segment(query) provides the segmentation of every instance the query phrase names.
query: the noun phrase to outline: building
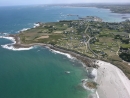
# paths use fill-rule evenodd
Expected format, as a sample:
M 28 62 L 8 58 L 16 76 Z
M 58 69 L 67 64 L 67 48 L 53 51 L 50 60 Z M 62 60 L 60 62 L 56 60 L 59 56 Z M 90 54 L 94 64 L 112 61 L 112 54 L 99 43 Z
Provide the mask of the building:
M 102 19 L 96 16 L 87 16 L 87 17 L 83 19 L 86 21 L 91 21 L 100 22 L 104 21 Z

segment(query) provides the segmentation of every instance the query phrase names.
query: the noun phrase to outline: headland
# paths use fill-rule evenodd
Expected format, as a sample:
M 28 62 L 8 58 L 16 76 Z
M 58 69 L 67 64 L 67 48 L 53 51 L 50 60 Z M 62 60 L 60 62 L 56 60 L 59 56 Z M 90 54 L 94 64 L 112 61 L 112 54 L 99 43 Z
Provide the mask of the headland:
M 130 54 L 126 55 L 124 58 L 125 49 L 129 53 L 129 45 L 130 47 L 129 40 L 130 40 L 129 35 L 130 31 L 129 27 L 130 21 L 128 20 L 118 23 L 112 22 L 114 23 L 104 22 L 101 19 L 97 17 L 90 16 L 77 20 L 63 20 L 58 22 L 44 23 L 38 22 L 36 27 L 35 25 L 35 27 L 19 33 L 14 35 L 7 35 L 2 37 L 9 38 L 7 37 L 14 38 L 13 42 L 15 43 L 7 45 L 6 46 L 5 48 L 13 47 L 16 49 L 23 48 L 27 48 L 31 49 L 30 47 L 37 45 L 49 47 L 49 48 L 69 54 L 81 61 L 88 67 L 92 67 L 98 70 L 97 88 L 100 98 L 111 98 L 113 95 L 117 98 L 119 98 L 115 92 L 116 92 L 117 88 L 114 90 L 112 96 L 111 96 L 107 93 L 110 93 L 112 88 L 117 86 L 117 84 L 121 85 L 119 89 L 124 90 L 122 89 L 127 89 L 122 92 L 118 92 L 118 94 L 124 96 L 125 93 L 126 98 L 130 98 L 129 91 L 130 91 L 126 84 L 128 85 L 130 82 L 127 78 L 127 76 L 130 80 L 130 68 L 128 64 Z M 112 65 L 101 61 L 97 61 L 97 59 L 100 60 L 106 61 L 111 63 L 115 65 Z M 105 90 L 107 85 L 112 85 L 109 89 Z M 88 82 L 84 82 L 88 84 L 85 85 L 94 86 Z M 114 80 L 114 76 L 111 75 L 115 74 L 116 81 Z M 107 75 L 108 77 L 103 78 L 105 77 L 102 75 Z M 124 71 L 125 75 L 121 76 Z M 122 60 L 128 61 L 126 62 L 122 62 Z M 120 83 L 116 83 L 119 79 Z M 104 94 L 100 94 L 103 90 Z M 115 68 L 118 71 L 114 72 Z M 115 66 L 113 67 L 108 67 L 110 66 Z M 107 80 L 111 80 L 109 81 L 107 83 Z M 108 70 L 105 72 L 103 71 Z M 111 73 L 112 71 L 112 74 L 108 74 Z M 121 69 L 122 71 L 119 70 Z

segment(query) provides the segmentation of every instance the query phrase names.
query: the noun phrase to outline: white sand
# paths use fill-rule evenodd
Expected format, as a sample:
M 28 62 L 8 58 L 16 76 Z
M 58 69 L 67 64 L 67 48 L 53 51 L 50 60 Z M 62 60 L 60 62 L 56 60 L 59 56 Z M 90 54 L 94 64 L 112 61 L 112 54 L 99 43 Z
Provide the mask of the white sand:
M 98 65 L 99 65 L 97 78 L 97 82 L 99 85 L 97 91 L 99 95 L 99 98 L 130 98 L 130 81 L 124 74 L 120 69 L 113 65 L 109 63 L 103 61 L 99 61 L 99 60 L 95 63 Z

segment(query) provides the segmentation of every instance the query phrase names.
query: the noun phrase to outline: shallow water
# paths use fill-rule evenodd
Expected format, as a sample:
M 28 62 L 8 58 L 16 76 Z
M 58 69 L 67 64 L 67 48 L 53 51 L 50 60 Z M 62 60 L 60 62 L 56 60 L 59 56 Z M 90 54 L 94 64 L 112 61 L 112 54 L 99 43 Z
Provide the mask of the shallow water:
M 1 46 L 0 49 L 0 98 L 85 98 L 92 92 L 84 90 L 81 86 L 81 80 L 85 78 L 87 78 L 87 73 L 83 67 L 82 68 L 82 64 L 77 61 L 70 59 L 65 56 L 58 54 L 53 53 L 47 49 L 42 47 L 37 47 L 31 50 L 25 51 L 13 51 L 5 49 L 4 50 Z M 109 10 L 93 8 L 73 8 L 69 7 L 41 6 L 16 6 L 14 7 L 0 7 L 0 32 L 12 33 L 13 34 L 24 28 L 28 28 L 33 27 L 33 24 L 40 21 L 41 22 L 50 22 L 67 19 L 76 19 L 78 18 L 74 16 L 72 17 L 67 16 L 67 14 L 75 14 L 84 17 L 88 15 L 96 16 L 100 17 L 105 21 L 110 21 L 117 22 L 122 21 L 121 17 L 123 16 L 120 14 L 110 13 L 110 11 Z M 0 45 L 8 44 L 12 42 L 11 41 L 4 39 L 0 39 Z M 70 71 L 70 74 L 66 74 L 65 71 Z M 130 16 L 129 14 L 125 16 Z
M 2 56 L 0 56 L 0 63 L 1 61 L 0 68 L 0 97 L 3 98 L 80 98 L 78 97 L 83 98 L 89 94 L 91 92 L 86 92 L 81 86 L 81 79 L 86 78 L 86 71 L 85 71 L 80 63 L 72 61 L 65 56 L 57 54 L 52 53 L 52 52 L 45 48 L 40 47 L 27 51 L 17 51 L 19 52 L 2 49 L 0 49 L 0 54 L 2 54 Z M 70 74 L 67 74 L 66 71 L 70 71 Z

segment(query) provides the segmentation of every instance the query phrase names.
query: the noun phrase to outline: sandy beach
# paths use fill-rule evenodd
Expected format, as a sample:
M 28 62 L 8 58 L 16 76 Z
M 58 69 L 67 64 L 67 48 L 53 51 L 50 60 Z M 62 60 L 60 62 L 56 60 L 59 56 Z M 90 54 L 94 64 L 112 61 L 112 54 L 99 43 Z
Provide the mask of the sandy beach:
M 100 66 L 99 67 L 97 71 L 97 80 L 98 86 L 96 94 L 99 95 L 99 98 L 130 98 L 130 81 L 121 70 L 114 65 L 111 64 L 100 60 L 98 60 L 95 62 L 96 64 L 92 64 L 93 60 L 85 56 L 81 56 L 81 54 L 78 54 L 74 52 L 66 50 L 56 47 L 49 46 L 49 48 L 53 49 L 57 52 L 61 54 L 61 52 L 63 52 L 62 54 L 65 54 L 71 58 L 70 55 L 77 58 L 79 60 L 80 60 L 89 67 L 95 67 L 96 69 L 96 65 Z M 46 46 L 45 44 L 39 43 L 35 43 L 27 45 L 22 44 L 20 43 L 20 39 L 16 36 L 11 36 L 7 37 L 1 37 L 4 38 L 11 40 L 14 43 L 10 44 L 13 48 L 11 48 L 7 45 L 3 45 L 6 46 L 5 48 L 13 50 L 26 50 L 31 48 L 28 48 L 35 45 Z M 14 48 L 13 46 L 13 45 L 17 47 L 18 47 L 18 49 Z
M 99 65 L 97 76 L 97 83 L 99 84 L 98 87 L 97 91 L 99 95 L 99 98 L 130 98 L 130 81 L 120 69 L 113 65 L 109 63 L 102 61 L 98 60 L 97 59 L 96 64 Z

